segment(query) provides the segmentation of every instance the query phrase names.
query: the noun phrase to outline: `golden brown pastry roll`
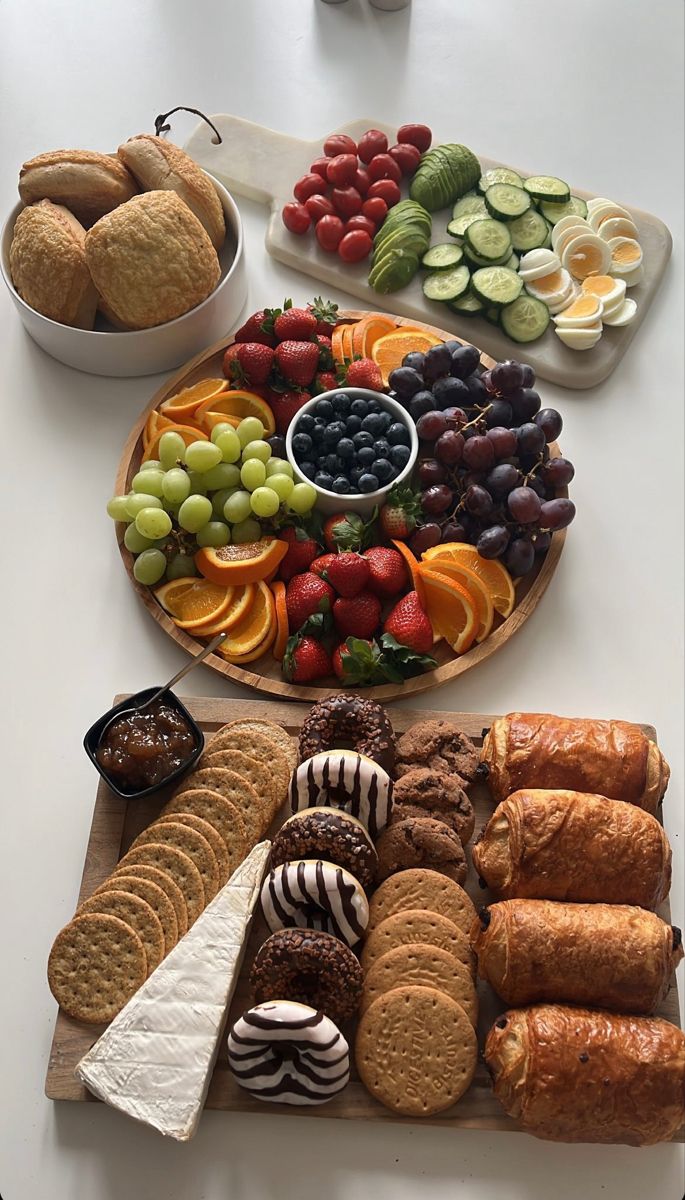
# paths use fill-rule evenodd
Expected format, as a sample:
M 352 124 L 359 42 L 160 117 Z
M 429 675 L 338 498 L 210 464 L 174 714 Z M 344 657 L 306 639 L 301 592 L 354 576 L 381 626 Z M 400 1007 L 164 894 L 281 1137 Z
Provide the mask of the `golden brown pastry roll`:
M 481 762 L 487 765 L 489 788 L 498 802 L 518 789 L 527 787 L 568 789 L 597 794 L 631 803 L 654 813 L 666 790 L 670 774 L 669 767 L 656 744 L 648 739 L 638 725 L 620 721 L 563 718 L 545 714 L 515 712 L 494 721 L 483 742 Z
M 629 804 L 579 792 L 532 789 L 517 791 L 498 806 L 473 847 L 472 856 L 477 871 L 489 887 L 501 898 L 522 897 L 575 901 L 599 901 L 656 908 L 669 893 L 671 876 L 671 849 L 663 829 L 655 817 Z
M 658 1018 L 629 1016 L 556 1005 L 543 1005 L 507 1011 L 495 1022 L 488 1035 L 483 1053 L 494 1084 L 494 1092 L 507 1114 L 519 1122 L 524 1130 L 542 1139 L 555 1141 L 617 1143 L 639 1146 L 670 1140 L 685 1122 L 685 1034 L 675 1026 Z
M 86 232 L 70 211 L 62 206 L 44 200 L 22 210 L 15 223 L 9 255 L 11 277 L 17 291 L 24 301 L 39 313 L 57 322 L 84 329 L 93 329 L 98 299 L 86 261 L 85 246 Z
M 141 134 L 130 139 L 119 147 L 118 153 L 121 160 L 145 190 L 173 190 L 180 196 L 203 225 L 215 248 L 220 249 L 225 239 L 226 230 L 223 209 L 214 185 L 204 171 L 179 147 L 155 135 Z
M 518 1006 L 545 1001 L 558 1001 L 611 1009 L 626 1013 L 652 1013 L 666 994 L 675 968 L 683 956 L 681 933 L 654 914 L 635 906 L 599 904 L 570 904 L 544 900 L 512 899 L 483 908 L 471 927 L 471 944 L 477 955 L 479 973 L 507 1004 Z
M 89 225 L 114 208 L 130 199 L 138 190 L 135 180 L 116 155 L 107 155 L 92 151 L 62 149 L 39 155 L 25 162 L 20 170 L 19 191 L 22 200 L 28 205 L 44 199 L 64 205 L 85 225 Z

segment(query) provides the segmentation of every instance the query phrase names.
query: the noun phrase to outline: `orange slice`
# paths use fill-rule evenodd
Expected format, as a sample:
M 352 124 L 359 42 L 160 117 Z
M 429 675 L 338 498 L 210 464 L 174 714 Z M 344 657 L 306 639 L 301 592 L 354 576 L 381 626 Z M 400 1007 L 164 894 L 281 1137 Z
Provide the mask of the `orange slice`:
M 423 561 L 430 563 L 430 569 L 440 571 L 440 560 L 453 561 L 473 571 L 486 586 L 490 594 L 495 611 L 505 618 L 511 615 L 515 602 L 515 592 L 512 578 L 504 566 L 496 559 L 485 559 L 480 556 L 474 546 L 468 543 L 455 542 L 441 544 L 423 552 Z
M 178 421 L 185 417 L 192 416 L 200 405 L 216 395 L 228 390 L 228 382 L 224 379 L 206 379 L 183 389 L 163 402 L 160 407 L 160 411 Z
M 143 454 L 142 461 L 158 458 L 159 441 L 165 432 L 174 432 L 180 434 L 187 446 L 192 442 L 198 440 L 208 440 L 207 435 L 198 427 L 176 424 L 170 424 L 158 430 L 153 436 Z
M 276 624 L 274 623 L 270 628 L 265 638 L 252 650 L 244 654 L 235 654 L 225 653 L 224 656 L 227 661 L 233 665 L 240 666 L 262 658 L 273 645 L 276 635 Z
M 193 629 L 216 620 L 228 608 L 233 594 L 231 589 L 216 584 L 206 579 L 186 577 L 168 582 L 155 591 L 156 597 L 180 629 Z
M 164 416 L 157 410 L 152 410 L 149 415 L 146 422 L 143 433 L 143 447 L 145 451 L 156 434 L 157 433 L 175 424 L 172 420 Z
M 223 423 L 230 424 L 233 428 L 237 428 L 240 423 L 241 418 L 225 413 L 209 411 L 202 414 L 202 428 L 211 436 L 211 432 L 215 425 Z
M 428 568 L 424 565 L 421 569 L 421 574 L 424 584 L 428 613 L 435 634 L 446 639 L 457 654 L 463 653 L 473 644 L 479 627 L 479 619 L 476 606 L 469 592 L 457 581 Z
M 381 369 L 384 385 L 388 387 L 388 377 L 391 372 L 402 364 L 405 355 L 412 351 L 418 351 L 425 352 L 433 346 L 441 344 L 442 340 L 434 335 L 418 330 L 403 327 L 381 337 L 373 343 L 370 355 Z
M 467 590 L 476 608 L 479 624 L 475 640 L 480 644 L 491 632 L 494 619 L 494 606 L 488 589 L 484 583 L 473 570 L 453 561 L 438 558 L 433 560 L 430 564 L 423 564 L 418 568 L 419 572 L 431 569 L 454 580 Z
M 272 651 L 274 659 L 281 661 L 284 655 L 289 635 L 289 628 L 286 601 L 286 588 L 284 582 L 278 581 L 271 586 L 274 599 L 277 630 Z
M 348 327 L 344 325 L 338 325 L 333 330 L 331 335 L 332 349 L 333 356 L 336 362 L 342 364 L 344 358 L 343 345 L 343 333 Z
M 355 323 L 352 327 L 352 348 L 354 355 L 360 355 L 366 357 L 370 356 L 371 347 L 379 338 L 393 331 L 396 327 L 395 321 L 389 317 L 370 315 Z
M 272 410 L 265 400 L 255 393 L 238 389 L 225 391 L 206 400 L 196 411 L 197 419 L 201 421 L 206 412 L 221 413 L 241 419 L 251 416 L 259 418 L 264 426 L 267 438 L 275 433 L 275 422 Z
M 260 581 L 257 585 L 253 602 L 243 618 L 234 626 L 226 639 L 217 647 L 217 653 L 223 657 L 244 656 L 256 649 L 276 626 L 274 601 L 270 588 L 264 583 Z
M 288 549 L 288 543 L 271 537 L 265 537 L 256 542 L 240 544 L 231 544 L 217 549 L 209 547 L 199 550 L 195 556 L 195 563 L 198 569 L 205 578 L 225 587 L 262 581 L 278 566 Z
M 245 616 L 253 601 L 256 589 L 254 584 L 248 584 L 243 586 L 231 587 L 226 589 L 231 593 L 228 606 L 219 617 L 196 627 L 193 632 L 198 636 L 203 636 L 211 637 L 220 632 L 226 631 L 232 628 Z
M 421 577 L 419 570 L 420 564 L 408 546 L 402 541 L 393 539 L 392 544 L 402 556 L 407 564 L 410 572 L 414 588 L 418 595 L 422 605 L 425 607 L 425 594 Z

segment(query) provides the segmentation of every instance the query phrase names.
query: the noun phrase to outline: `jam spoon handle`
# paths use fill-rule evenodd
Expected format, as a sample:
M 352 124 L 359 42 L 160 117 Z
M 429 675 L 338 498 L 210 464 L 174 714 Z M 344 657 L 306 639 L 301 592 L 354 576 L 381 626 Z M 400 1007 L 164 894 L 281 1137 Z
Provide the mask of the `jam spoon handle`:
M 138 708 L 138 712 L 145 709 L 171 688 L 190 671 L 205 660 L 223 641 L 228 636 L 227 631 L 219 633 L 202 649 L 200 653 L 187 662 L 172 678 Z

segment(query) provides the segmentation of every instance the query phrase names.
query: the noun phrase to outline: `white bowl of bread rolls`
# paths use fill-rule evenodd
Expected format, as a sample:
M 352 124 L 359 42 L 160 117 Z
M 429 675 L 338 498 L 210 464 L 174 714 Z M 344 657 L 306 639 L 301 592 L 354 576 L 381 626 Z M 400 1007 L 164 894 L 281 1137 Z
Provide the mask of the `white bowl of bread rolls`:
M 157 136 L 144 134 L 128 139 L 113 156 L 90 151 L 60 150 L 36 156 L 22 166 L 19 183 L 20 201 L 5 223 L 0 240 L 0 269 L 27 333 L 55 359 L 83 371 L 106 376 L 138 376 L 171 370 L 229 332 L 239 317 L 247 296 L 242 226 L 237 206 L 226 189 L 197 166 L 181 149 Z

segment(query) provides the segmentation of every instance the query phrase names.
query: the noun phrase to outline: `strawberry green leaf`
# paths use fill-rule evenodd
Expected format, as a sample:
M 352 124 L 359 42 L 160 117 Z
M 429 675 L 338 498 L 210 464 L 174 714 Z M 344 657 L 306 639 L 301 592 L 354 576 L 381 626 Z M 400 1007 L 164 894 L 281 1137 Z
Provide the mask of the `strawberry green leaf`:
M 400 673 L 401 678 L 406 678 L 423 673 L 436 667 L 437 663 L 433 656 L 418 653 L 410 648 L 401 644 L 390 633 L 384 633 L 381 638 L 381 645 L 383 649 L 383 661 L 387 663 Z

